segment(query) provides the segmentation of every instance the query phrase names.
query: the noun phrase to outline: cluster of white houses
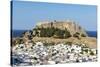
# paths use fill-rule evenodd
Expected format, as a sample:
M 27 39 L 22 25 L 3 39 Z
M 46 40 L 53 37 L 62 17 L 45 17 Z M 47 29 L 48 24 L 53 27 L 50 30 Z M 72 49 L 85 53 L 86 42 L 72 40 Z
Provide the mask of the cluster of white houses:
M 13 59 L 17 59 L 17 60 L 17 62 L 13 63 L 13 65 L 41 65 L 54 64 L 58 64 L 69 63 L 84 62 L 92 62 L 97 61 L 97 50 L 95 49 L 89 48 L 85 46 L 87 45 L 83 44 L 79 45 L 71 44 L 73 45 L 65 44 L 60 44 L 62 43 L 50 46 L 43 46 L 45 45 L 41 42 L 36 42 L 36 44 L 31 43 L 27 43 L 30 45 L 26 47 L 24 44 L 17 45 L 12 48 L 12 57 L 13 61 L 16 61 L 16 60 L 15 60 Z

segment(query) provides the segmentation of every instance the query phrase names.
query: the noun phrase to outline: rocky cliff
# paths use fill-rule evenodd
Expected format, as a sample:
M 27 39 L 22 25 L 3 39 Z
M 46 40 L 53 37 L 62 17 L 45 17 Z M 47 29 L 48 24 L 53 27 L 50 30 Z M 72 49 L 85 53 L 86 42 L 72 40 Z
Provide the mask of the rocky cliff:
M 77 32 L 81 33 L 79 34 L 85 34 L 83 35 L 88 36 L 84 29 L 79 25 L 72 21 L 58 21 L 54 20 L 56 21 L 50 21 L 52 22 L 48 21 L 44 22 L 46 21 L 42 22 L 40 22 L 41 24 L 36 25 L 36 28 L 49 28 L 47 27 L 51 28 L 52 27 L 57 28 L 63 30 L 67 29 L 70 33 L 72 35 L 76 33 Z

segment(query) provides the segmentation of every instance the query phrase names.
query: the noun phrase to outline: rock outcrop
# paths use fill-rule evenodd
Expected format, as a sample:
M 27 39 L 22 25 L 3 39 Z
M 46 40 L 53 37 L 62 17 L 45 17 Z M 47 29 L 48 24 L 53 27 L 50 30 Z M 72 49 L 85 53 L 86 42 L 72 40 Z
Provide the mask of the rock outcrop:
M 78 32 L 87 36 L 87 35 L 84 29 L 80 26 L 74 22 L 72 21 L 58 21 L 54 20 L 56 21 L 52 21 L 50 22 L 48 21 L 40 22 L 41 24 L 36 25 L 36 28 L 49 28 L 47 27 L 51 28 L 52 27 L 57 28 L 63 30 L 67 29 L 71 34 L 72 35 L 76 33 L 77 32 Z

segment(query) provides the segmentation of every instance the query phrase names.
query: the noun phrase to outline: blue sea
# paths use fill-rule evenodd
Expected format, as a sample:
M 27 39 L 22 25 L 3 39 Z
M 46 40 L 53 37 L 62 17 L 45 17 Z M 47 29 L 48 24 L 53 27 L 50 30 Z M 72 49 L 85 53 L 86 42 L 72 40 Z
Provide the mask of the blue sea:
M 12 37 L 18 37 L 22 36 L 23 33 L 27 31 L 28 30 L 12 30 Z
M 96 37 L 97 39 L 97 31 L 86 31 L 88 35 L 88 36 L 92 37 Z
M 12 30 L 12 37 L 18 37 L 22 36 L 22 34 L 26 31 L 28 30 Z M 86 31 L 88 35 L 88 36 L 92 37 L 96 37 L 97 39 L 97 31 Z

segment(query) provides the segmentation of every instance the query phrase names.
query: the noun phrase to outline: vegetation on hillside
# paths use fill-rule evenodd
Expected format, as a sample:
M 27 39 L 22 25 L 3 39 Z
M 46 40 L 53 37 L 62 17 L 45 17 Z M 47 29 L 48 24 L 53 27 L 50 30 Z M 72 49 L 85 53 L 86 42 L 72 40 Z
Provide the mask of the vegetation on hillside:
M 69 31 L 67 29 L 63 30 L 56 28 L 53 27 L 49 28 L 51 27 L 45 28 L 41 27 L 43 28 L 39 28 L 32 30 L 35 31 L 35 36 L 44 37 L 48 37 L 61 38 L 67 38 L 71 37 L 71 35 Z

